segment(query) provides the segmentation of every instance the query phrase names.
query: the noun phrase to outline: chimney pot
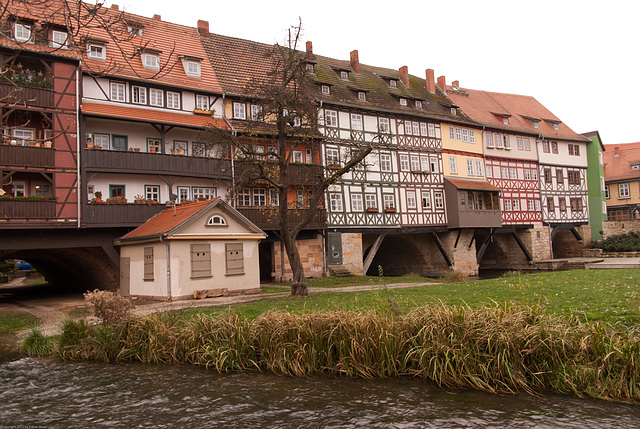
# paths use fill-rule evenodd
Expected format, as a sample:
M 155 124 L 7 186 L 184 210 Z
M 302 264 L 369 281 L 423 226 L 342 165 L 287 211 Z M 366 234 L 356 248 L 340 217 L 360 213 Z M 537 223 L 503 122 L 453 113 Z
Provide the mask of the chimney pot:
M 351 67 L 354 71 L 354 72 L 359 74 L 360 72 L 360 66 L 358 52 L 357 50 L 353 50 L 352 52 L 351 50 L 350 57 Z
M 203 37 L 208 37 L 209 35 L 209 22 L 205 20 L 198 20 L 197 23 L 197 30 L 199 34 Z
M 445 76 L 439 76 L 437 80 L 437 85 L 442 91 L 446 92 L 446 80 Z
M 432 93 L 435 93 L 436 91 L 435 79 L 434 70 L 432 69 L 426 69 L 426 82 L 427 90 Z
M 409 87 L 409 81 L 408 66 L 402 66 L 399 70 L 399 78 L 400 80 L 405 86 Z
M 155 20 L 161 21 L 161 15 L 157 14 L 154 14 L 153 17 L 154 21 Z

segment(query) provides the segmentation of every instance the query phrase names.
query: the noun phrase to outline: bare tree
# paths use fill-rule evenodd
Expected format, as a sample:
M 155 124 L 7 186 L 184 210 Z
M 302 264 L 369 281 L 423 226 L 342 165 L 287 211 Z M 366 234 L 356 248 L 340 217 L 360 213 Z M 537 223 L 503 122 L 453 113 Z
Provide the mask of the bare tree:
M 362 162 L 373 149 L 373 143 L 353 142 L 348 159 L 343 160 L 340 166 L 332 169 L 309 169 L 303 185 L 303 201 L 294 201 L 294 206 L 303 206 L 305 210 L 300 210 L 297 217 L 288 216 L 292 205 L 290 199 L 292 189 L 300 189 L 300 179 L 293 157 L 296 149 L 309 148 L 319 157 L 322 138 L 318 131 L 318 105 L 313 97 L 313 84 L 306 72 L 306 55 L 297 50 L 302 28 L 301 23 L 289 30 L 287 39 L 283 45 L 276 44 L 270 52 L 271 66 L 266 78 L 255 79 L 245 92 L 244 97 L 257 107 L 246 127 L 238 132 L 209 127 L 200 136 L 206 147 L 217 152 L 218 156 L 231 155 L 252 168 L 237 168 L 236 188 L 249 185 L 267 185 L 278 192 L 277 222 L 293 276 L 291 292 L 292 296 L 309 295 L 303 267 L 296 241 L 299 234 L 324 208 L 324 194 L 328 187 L 338 181 L 340 177 Z M 255 144 L 267 142 L 267 151 Z

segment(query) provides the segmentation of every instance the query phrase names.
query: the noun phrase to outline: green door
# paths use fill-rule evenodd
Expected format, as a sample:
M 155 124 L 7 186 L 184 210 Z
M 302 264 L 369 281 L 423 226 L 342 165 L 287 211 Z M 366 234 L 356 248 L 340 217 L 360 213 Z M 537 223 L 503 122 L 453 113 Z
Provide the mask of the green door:
M 341 233 L 328 233 L 328 246 L 329 252 L 328 259 L 329 265 L 342 265 L 342 250 Z

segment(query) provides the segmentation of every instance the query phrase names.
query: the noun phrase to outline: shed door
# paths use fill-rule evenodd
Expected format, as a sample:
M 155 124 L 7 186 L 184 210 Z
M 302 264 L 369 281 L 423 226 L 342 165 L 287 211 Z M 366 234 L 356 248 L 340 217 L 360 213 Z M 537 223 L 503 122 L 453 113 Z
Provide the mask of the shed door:
M 130 296 L 130 257 L 120 257 L 120 294 L 123 296 Z
M 329 265 L 342 265 L 342 252 L 341 233 L 328 233 L 327 237 L 328 237 L 329 261 Z

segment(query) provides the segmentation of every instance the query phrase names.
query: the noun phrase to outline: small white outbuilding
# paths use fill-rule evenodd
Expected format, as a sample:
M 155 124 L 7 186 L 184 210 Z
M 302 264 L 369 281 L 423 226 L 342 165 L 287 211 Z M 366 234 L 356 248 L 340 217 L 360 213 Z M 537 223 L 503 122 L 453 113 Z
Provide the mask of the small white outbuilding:
M 115 242 L 120 248 L 120 291 L 123 296 L 136 296 L 157 299 L 180 299 L 242 293 L 258 291 L 260 287 L 258 246 L 259 240 L 266 238 L 265 233 L 219 197 L 212 200 L 191 203 L 167 208 Z

